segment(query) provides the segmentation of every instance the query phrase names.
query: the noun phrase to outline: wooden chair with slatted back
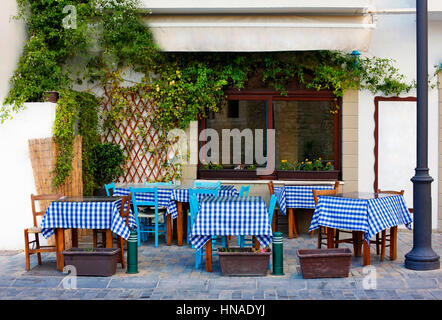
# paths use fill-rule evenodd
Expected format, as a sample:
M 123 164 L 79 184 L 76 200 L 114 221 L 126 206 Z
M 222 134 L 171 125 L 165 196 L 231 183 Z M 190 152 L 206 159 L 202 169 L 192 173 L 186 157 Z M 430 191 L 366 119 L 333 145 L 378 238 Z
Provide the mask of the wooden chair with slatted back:
M 390 232 L 387 236 L 386 230 L 381 231 L 381 232 L 376 234 L 376 240 L 372 242 L 370 240 L 370 244 L 376 244 L 376 249 L 378 256 L 380 253 L 380 261 L 384 261 L 385 255 L 385 251 L 386 247 L 390 247 L 390 260 L 395 260 L 397 255 L 396 251 L 397 245 L 397 226 L 395 226 L 390 228 Z M 383 190 L 377 189 L 375 193 L 381 194 L 404 195 L 404 190 L 398 191 Z M 385 243 L 388 242 L 388 245 Z
M 127 227 L 128 225 L 129 227 L 129 219 L 131 200 L 132 195 L 131 194 L 122 197 L 120 212 L 120 216 L 125 219 Z M 124 255 L 124 247 L 126 240 L 120 236 L 117 237 L 117 242 L 118 246 L 120 249 L 120 256 L 122 268 L 125 269 L 126 265 Z
M 316 206 L 318 202 L 318 196 L 334 195 L 338 193 L 338 189 L 336 187 L 335 189 L 319 190 L 312 189 L 315 205 Z M 325 227 L 320 226 L 318 230 L 318 246 L 317 244 L 318 249 L 321 249 L 322 244 L 328 245 L 326 244 L 328 243 L 323 243 L 322 241 L 327 239 L 327 228 Z
M 278 215 L 277 213 L 273 215 L 272 224 L 272 231 L 274 232 L 278 231 Z M 270 195 L 270 198 L 274 193 L 274 185 L 273 181 L 269 181 L 268 183 L 268 187 Z
M 37 254 L 38 264 L 41 265 L 41 253 L 48 252 L 56 252 L 56 246 L 40 246 L 39 237 L 40 232 L 41 234 L 41 229 L 38 225 L 37 216 L 42 216 L 46 213 L 43 211 L 37 211 L 36 201 L 54 201 L 62 197 L 62 194 L 45 194 L 37 195 L 31 194 L 31 201 L 33 217 L 33 226 L 24 230 L 25 248 L 26 270 L 29 271 L 30 269 L 30 254 Z M 35 240 L 29 241 L 29 234 L 35 234 Z M 34 244 L 33 248 L 31 250 L 31 244 Z
M 334 188 L 333 190 L 336 190 L 336 193 L 339 193 L 339 187 L 340 183 L 339 181 L 335 181 Z M 313 237 L 315 230 L 313 230 L 312 232 L 311 230 L 310 237 Z M 315 207 L 317 203 L 317 199 L 315 199 Z M 314 192 L 313 195 L 315 198 Z

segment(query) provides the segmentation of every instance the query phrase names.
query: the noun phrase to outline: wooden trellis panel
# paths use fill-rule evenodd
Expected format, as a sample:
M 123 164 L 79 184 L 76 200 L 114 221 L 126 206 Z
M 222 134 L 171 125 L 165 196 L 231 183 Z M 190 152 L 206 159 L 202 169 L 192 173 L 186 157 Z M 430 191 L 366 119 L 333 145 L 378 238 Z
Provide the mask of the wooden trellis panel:
M 53 171 L 55 169 L 58 147 L 52 138 L 36 139 L 29 140 L 29 150 L 36 188 L 38 194 L 57 193 L 61 193 L 67 196 L 83 196 L 82 165 L 82 144 L 81 137 L 77 136 L 75 139 L 73 148 L 74 156 L 72 164 L 73 168 L 71 175 L 67 178 L 65 183 L 56 189 L 52 187 Z M 71 247 L 71 238 L 70 231 L 66 231 L 66 243 L 67 247 Z M 46 210 L 49 204 L 47 201 L 40 201 L 39 205 L 41 210 Z M 52 236 L 47 242 L 51 244 L 55 243 Z M 82 231 L 78 233 L 81 235 L 86 231 Z M 30 211 L 30 217 L 32 214 Z
M 128 114 L 127 120 L 119 121 L 114 124 L 117 129 L 116 132 L 109 130 L 104 134 L 104 141 L 121 145 L 125 151 L 128 157 L 125 174 L 120 180 L 121 183 L 142 183 L 147 180 L 155 181 L 159 181 L 168 175 L 173 176 L 176 172 L 176 168 L 172 166 L 163 166 L 168 156 L 167 151 L 161 150 L 160 136 L 158 131 L 153 128 L 151 121 L 155 115 L 155 109 L 138 94 L 131 93 L 123 97 L 129 101 L 130 107 L 125 107 L 124 112 Z M 109 91 L 105 90 L 103 102 L 103 107 L 105 111 L 110 111 L 114 103 L 112 95 Z M 139 131 L 144 131 L 146 136 L 141 135 Z

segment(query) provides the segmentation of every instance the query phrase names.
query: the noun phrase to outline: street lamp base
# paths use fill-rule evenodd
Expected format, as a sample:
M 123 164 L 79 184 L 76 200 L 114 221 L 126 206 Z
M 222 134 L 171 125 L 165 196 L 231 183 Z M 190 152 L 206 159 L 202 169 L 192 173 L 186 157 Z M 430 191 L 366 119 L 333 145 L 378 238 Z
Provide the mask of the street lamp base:
M 440 258 L 432 249 L 428 250 L 416 250 L 414 249 L 405 255 L 405 267 L 408 269 L 420 271 L 435 270 L 440 269 Z

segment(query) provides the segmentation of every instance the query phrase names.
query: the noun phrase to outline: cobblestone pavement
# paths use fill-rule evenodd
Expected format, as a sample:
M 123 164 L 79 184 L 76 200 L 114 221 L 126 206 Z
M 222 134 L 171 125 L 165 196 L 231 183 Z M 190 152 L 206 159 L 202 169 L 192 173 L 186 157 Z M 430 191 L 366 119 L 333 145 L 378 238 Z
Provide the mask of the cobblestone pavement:
M 0 251 L 0 299 L 156 299 L 228 300 L 233 299 L 285 300 L 314 299 L 375 299 L 379 300 L 400 299 L 442 299 L 442 271 L 413 271 L 404 268 L 404 255 L 412 248 L 412 233 L 400 230 L 398 238 L 398 259 L 390 262 L 387 256 L 385 262 L 380 262 L 373 245 L 372 252 L 372 264 L 376 273 L 376 289 L 364 289 L 364 280 L 367 274 L 362 266 L 362 258 L 352 257 L 352 264 L 349 278 L 323 279 L 303 279 L 300 272 L 296 250 L 300 248 L 315 248 L 316 239 L 305 234 L 295 239 L 284 238 L 284 276 L 272 276 L 270 272 L 266 277 L 225 277 L 220 274 L 218 258 L 213 256 L 213 273 L 206 273 L 204 264 L 198 269 L 194 269 L 194 250 L 187 245 L 180 247 L 175 245 L 167 246 L 161 240 L 159 247 L 155 249 L 152 239 L 143 244 L 139 251 L 139 274 L 129 275 L 119 266 L 116 275 L 107 278 L 97 277 L 77 277 L 77 289 L 64 289 L 63 282 L 65 275 L 55 270 L 55 254 L 42 254 L 43 264 L 38 267 L 36 256 L 31 256 L 31 271 L 26 273 L 24 253 L 17 251 Z M 442 252 L 442 234 L 436 233 L 433 237 L 433 248 L 440 256 Z

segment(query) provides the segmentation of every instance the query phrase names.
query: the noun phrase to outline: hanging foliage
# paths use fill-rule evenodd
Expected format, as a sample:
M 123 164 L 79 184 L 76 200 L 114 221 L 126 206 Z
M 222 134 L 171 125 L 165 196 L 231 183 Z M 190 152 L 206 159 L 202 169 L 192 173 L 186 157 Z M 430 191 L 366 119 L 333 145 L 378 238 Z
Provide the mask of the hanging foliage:
M 269 53 L 166 53 L 159 50 L 146 23 L 149 19 L 139 12 L 139 0 L 17 0 L 20 10 L 18 17 L 25 20 L 30 38 L 25 45 L 23 53 L 11 82 L 11 88 L 0 112 L 0 122 L 4 121 L 23 108 L 23 103 L 27 101 L 41 101 L 44 91 L 63 91 L 62 98 L 58 107 L 54 133 L 66 150 L 60 156 L 56 171 L 56 184 L 61 183 L 70 172 L 69 159 L 72 155 L 70 147 L 73 132 L 72 125 L 79 109 L 71 103 L 80 96 L 68 90 L 80 85 L 83 90 L 91 93 L 104 88 L 111 94 L 111 107 L 102 113 L 104 130 L 118 130 L 118 122 L 127 121 L 133 110 L 127 97 L 131 94 L 136 94 L 154 107 L 156 113 L 150 120 L 154 128 L 160 132 L 161 143 L 156 152 L 161 153 L 167 144 L 166 135 L 172 128 L 186 128 L 191 121 L 206 115 L 208 111 L 217 111 L 225 101 L 224 88 L 242 89 L 258 73 L 265 85 L 285 94 L 287 85 L 295 78 L 308 88 L 332 90 L 338 99 L 347 89 L 365 89 L 385 95 L 399 95 L 415 87 L 414 83 L 407 83 L 392 60 L 373 57 L 356 57 L 345 52 L 329 51 Z M 89 154 L 92 146 L 86 146 L 86 159 L 90 159 Z M 75 26 L 68 18 L 75 12 Z M 90 106 L 92 97 L 80 102 Z M 91 118 L 94 111 L 81 109 Z M 66 10 L 66 6 L 75 7 L 74 11 Z M 87 128 L 97 128 L 95 122 Z

